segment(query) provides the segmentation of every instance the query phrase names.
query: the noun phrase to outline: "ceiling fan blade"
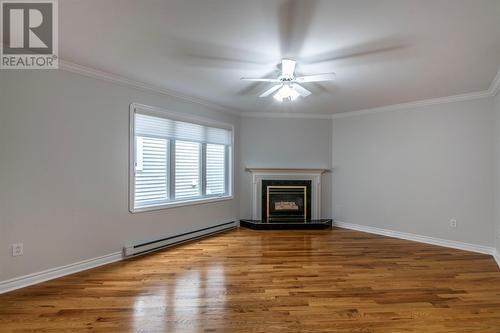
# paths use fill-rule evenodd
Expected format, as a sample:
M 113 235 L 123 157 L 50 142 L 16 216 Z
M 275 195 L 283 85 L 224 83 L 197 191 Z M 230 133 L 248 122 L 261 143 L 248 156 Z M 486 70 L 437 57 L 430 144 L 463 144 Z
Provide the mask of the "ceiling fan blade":
M 278 20 L 279 36 L 281 56 L 285 58 L 301 54 L 305 40 L 310 30 L 312 23 L 316 17 L 318 4 L 319 0 L 309 0 L 305 1 L 299 0 L 284 0 L 280 2 L 278 9 Z
M 283 86 L 279 84 L 277 85 L 275 85 L 264 92 L 260 95 L 259 96 L 259 97 L 263 98 L 261 97 L 266 97 L 273 93 L 277 90 Z
M 296 61 L 291 59 L 282 59 L 282 65 L 281 67 L 283 76 L 287 76 L 291 77 L 293 76 L 296 64 Z
M 335 79 L 336 75 L 335 73 L 320 73 L 322 74 L 318 74 L 303 76 L 295 78 L 295 81 L 299 83 L 316 82 L 326 81 L 330 81 Z
M 306 97 L 310 95 L 311 93 L 311 92 L 303 87 L 296 83 L 292 85 L 294 86 L 293 87 L 302 97 Z
M 248 81 L 268 82 L 278 83 L 281 82 L 280 80 L 276 79 L 258 78 L 250 78 L 242 77 L 241 80 Z
M 274 68 L 276 59 L 265 54 L 248 50 L 227 46 L 217 43 L 204 42 L 183 38 L 172 37 L 169 41 L 169 49 L 166 56 L 174 61 L 186 66 L 219 69 L 251 69 Z
M 403 55 L 401 52 L 410 47 L 410 38 L 392 37 L 390 38 L 384 38 L 350 46 L 307 57 L 301 58 L 304 64 L 315 64 L 339 61 L 341 60 L 360 61 L 365 58 L 367 62 L 367 57 L 371 57 L 370 61 L 386 59 L 382 57 L 377 58 L 377 56 L 381 56 L 387 53 L 392 53 L 398 57 Z M 389 56 L 388 61 L 392 61 Z

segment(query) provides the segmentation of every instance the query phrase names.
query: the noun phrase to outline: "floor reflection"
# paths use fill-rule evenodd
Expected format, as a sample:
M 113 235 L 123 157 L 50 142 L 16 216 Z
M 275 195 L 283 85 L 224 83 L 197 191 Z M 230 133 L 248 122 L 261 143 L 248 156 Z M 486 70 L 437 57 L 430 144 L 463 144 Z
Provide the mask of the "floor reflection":
M 135 332 L 166 332 L 168 331 L 166 326 L 165 315 L 167 309 L 168 297 L 166 288 L 159 288 L 152 293 L 138 296 L 135 299 L 133 309 L 133 327 Z
M 152 286 L 149 293 L 140 295 L 135 298 L 133 307 L 134 311 L 133 326 L 135 332 L 180 332 L 195 331 L 208 326 L 210 321 L 224 314 L 226 298 L 225 271 L 222 263 L 215 263 L 208 266 L 204 265 L 197 265 L 198 269 L 185 271 L 175 274 L 175 279 L 164 279 L 165 286 Z
M 198 270 L 187 272 L 178 277 L 175 284 L 175 288 L 173 292 L 174 310 L 173 312 L 175 320 L 173 323 L 172 332 L 177 332 L 189 327 L 196 326 L 199 318 L 200 286 L 200 280 L 203 274 Z

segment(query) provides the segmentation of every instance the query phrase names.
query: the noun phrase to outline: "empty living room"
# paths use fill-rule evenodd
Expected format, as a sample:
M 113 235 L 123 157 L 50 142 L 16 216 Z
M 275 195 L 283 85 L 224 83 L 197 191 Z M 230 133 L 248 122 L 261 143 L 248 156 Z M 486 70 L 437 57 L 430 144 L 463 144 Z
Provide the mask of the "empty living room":
M 71 332 L 136 333 L 329 333 L 500 333 L 500 0 L 0 0 L 0 315 L 0 333 Z

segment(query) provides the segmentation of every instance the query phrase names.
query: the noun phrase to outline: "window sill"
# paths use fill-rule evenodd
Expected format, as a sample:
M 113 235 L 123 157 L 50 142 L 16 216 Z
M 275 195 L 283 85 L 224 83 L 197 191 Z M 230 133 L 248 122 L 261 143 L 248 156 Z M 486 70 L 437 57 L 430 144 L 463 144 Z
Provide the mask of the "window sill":
M 137 213 L 150 211 L 167 209 L 172 208 L 186 206 L 198 205 L 216 202 L 231 200 L 235 197 L 232 195 L 225 196 L 208 198 L 204 198 L 189 200 L 173 202 L 159 205 L 140 207 L 141 208 L 131 208 L 129 209 L 131 213 Z

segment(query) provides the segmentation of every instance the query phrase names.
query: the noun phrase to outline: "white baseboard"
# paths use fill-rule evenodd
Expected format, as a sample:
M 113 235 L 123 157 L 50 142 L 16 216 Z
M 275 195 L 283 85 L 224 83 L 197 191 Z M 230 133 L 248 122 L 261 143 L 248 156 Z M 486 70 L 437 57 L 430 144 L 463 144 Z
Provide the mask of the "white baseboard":
M 53 279 L 72 274 L 121 260 L 125 258 L 122 251 L 120 251 L 99 257 L 78 262 L 26 275 L 3 281 L 0 281 L 0 294 L 17 289 L 40 283 Z M 169 237 L 178 244 L 184 241 L 188 238 L 192 240 L 207 236 L 218 232 L 228 230 L 222 227 L 216 226 L 191 232 L 183 235 Z M 230 225 L 227 222 L 225 227 L 237 228 L 239 225 L 239 220 L 233 219 Z M 168 245 L 168 242 L 165 242 L 163 245 Z M 146 248 L 150 250 L 154 251 L 155 249 Z
M 107 255 L 70 264 L 22 276 L 0 282 L 0 294 L 17 289 L 40 283 L 46 281 L 67 275 L 75 273 L 100 266 L 122 260 L 122 252 L 116 252 Z
M 493 256 L 499 268 L 500 268 L 500 254 L 497 249 L 496 251 L 495 249 L 495 252 Z
M 426 236 L 419 235 L 397 231 L 355 224 L 339 221 L 334 221 L 332 226 L 375 234 L 424 243 L 446 247 L 468 251 L 479 253 L 493 255 L 494 257 L 496 252 L 495 248 L 486 246 L 461 242 Z M 494 258 L 498 261 L 499 262 L 498 258 Z
M 46 281 L 100 266 L 122 260 L 123 257 L 122 252 L 115 252 L 107 255 L 70 264 L 3 281 L 0 282 L 0 294 Z M 500 255 L 495 248 L 491 247 L 454 241 L 431 237 L 418 235 L 390 230 L 338 221 L 334 221 L 333 226 L 392 237 L 458 249 L 474 252 L 493 255 L 500 269 Z

